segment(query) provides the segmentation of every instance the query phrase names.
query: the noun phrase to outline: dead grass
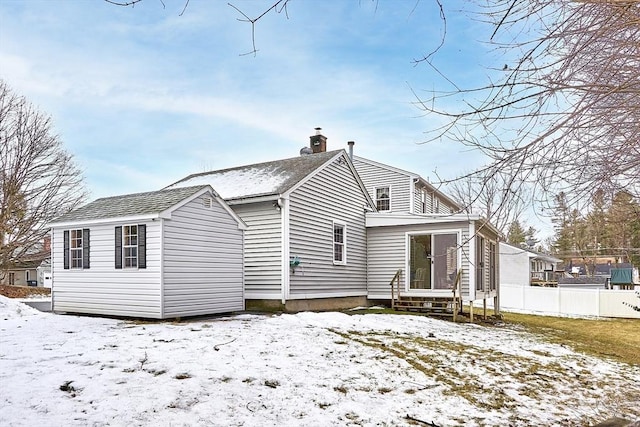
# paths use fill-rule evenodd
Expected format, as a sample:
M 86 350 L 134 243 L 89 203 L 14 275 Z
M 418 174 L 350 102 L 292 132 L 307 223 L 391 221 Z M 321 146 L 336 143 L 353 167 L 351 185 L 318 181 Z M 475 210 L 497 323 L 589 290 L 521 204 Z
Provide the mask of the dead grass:
M 37 295 L 42 295 L 49 296 L 51 291 L 49 288 L 39 287 L 15 286 L 5 285 L 0 285 L 0 294 L 9 298 L 26 298 Z
M 544 338 L 548 342 L 567 345 L 574 350 L 599 357 L 605 357 L 620 362 L 636 365 L 640 365 L 640 319 L 589 319 L 543 316 L 502 312 L 503 321 L 506 326 L 518 326 Z M 351 314 L 362 314 L 371 313 L 412 315 L 424 316 L 424 314 L 409 312 L 399 312 L 388 309 L 377 309 L 373 310 L 366 310 L 350 311 Z M 476 313 L 476 321 L 482 324 L 481 316 Z M 493 316 L 493 310 L 487 310 L 488 316 Z M 467 306 L 464 311 L 469 311 Z M 492 327 L 490 322 L 487 326 Z
M 640 365 L 640 319 L 583 319 L 542 316 L 502 312 L 505 323 L 512 325 L 521 325 L 531 332 L 543 335 L 550 342 L 566 344 L 578 351 L 601 357 L 607 357 L 625 363 Z

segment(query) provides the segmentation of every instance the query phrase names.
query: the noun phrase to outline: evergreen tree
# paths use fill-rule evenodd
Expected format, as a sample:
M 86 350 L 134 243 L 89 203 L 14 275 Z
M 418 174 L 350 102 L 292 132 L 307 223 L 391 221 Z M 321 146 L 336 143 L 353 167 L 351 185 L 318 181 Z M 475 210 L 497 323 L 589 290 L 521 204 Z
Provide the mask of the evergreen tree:
M 507 234 L 507 242 L 515 246 L 520 246 L 525 243 L 526 237 L 526 233 L 524 229 L 518 220 L 514 220 L 509 226 Z

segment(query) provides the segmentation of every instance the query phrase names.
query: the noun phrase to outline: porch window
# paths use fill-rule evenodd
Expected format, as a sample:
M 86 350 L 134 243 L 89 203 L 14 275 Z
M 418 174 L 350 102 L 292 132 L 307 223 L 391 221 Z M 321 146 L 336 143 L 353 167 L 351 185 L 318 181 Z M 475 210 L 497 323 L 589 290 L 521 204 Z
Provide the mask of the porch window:
M 436 234 L 414 234 L 409 237 L 409 266 L 410 276 L 409 289 L 449 290 L 453 288 L 458 269 L 458 233 L 438 233 Z
M 337 222 L 333 222 L 333 260 L 334 264 L 346 264 L 346 224 Z
M 376 197 L 376 207 L 378 211 L 390 211 L 390 187 L 378 187 L 375 189 Z
M 485 287 L 485 238 L 476 234 L 476 291 L 484 291 Z
M 489 277 L 490 283 L 489 281 L 490 290 L 492 291 L 496 290 L 497 286 L 497 259 L 496 242 L 489 242 L 489 273 L 490 279 Z

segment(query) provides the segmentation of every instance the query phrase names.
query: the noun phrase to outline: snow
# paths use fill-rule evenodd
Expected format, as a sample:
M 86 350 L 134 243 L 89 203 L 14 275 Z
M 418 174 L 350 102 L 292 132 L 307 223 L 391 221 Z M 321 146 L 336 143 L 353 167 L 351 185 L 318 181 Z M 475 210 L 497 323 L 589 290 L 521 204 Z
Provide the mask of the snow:
M 640 368 L 578 354 L 564 346 L 547 343 L 542 338 L 520 330 L 454 323 L 419 316 L 374 314 L 354 315 L 333 312 L 268 315 L 245 314 L 177 322 L 149 322 L 41 313 L 18 302 L 0 296 L 0 426 L 62 425 L 69 426 L 326 426 L 341 425 L 394 426 L 409 425 L 408 416 L 438 425 L 585 425 L 614 416 L 640 419 Z
M 211 185 L 218 194 L 225 200 L 257 195 L 278 193 L 278 189 L 290 177 L 286 173 L 269 168 L 248 167 L 248 168 L 235 169 L 196 176 L 184 181 L 174 184 L 168 188 L 184 187 L 202 185 Z

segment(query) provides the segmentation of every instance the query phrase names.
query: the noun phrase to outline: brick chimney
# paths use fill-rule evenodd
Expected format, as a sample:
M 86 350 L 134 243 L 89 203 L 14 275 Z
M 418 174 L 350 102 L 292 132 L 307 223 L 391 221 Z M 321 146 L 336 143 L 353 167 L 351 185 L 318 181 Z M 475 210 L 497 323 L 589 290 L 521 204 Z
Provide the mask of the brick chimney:
M 319 153 L 326 152 L 326 143 L 327 139 L 321 132 L 322 129 L 320 127 L 316 127 L 315 130 L 316 131 L 315 135 L 310 136 L 310 146 L 313 151 L 313 154 Z
M 43 251 L 50 253 L 51 251 L 51 236 L 49 235 L 45 235 L 43 241 Z

